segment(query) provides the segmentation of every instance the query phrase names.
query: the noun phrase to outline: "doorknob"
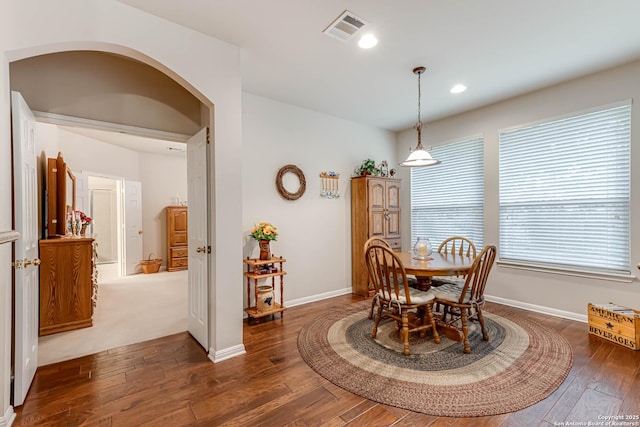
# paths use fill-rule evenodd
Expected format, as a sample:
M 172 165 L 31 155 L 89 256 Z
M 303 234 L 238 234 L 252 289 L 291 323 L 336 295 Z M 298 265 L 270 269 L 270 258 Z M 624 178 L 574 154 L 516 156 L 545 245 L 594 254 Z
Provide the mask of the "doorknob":
M 25 259 L 24 258 L 22 266 L 27 267 L 29 265 L 39 266 L 41 264 L 41 260 L 37 258 L 35 258 L 32 260 Z
M 205 253 L 206 251 L 206 247 L 198 247 L 196 250 L 196 252 L 201 253 Z
M 138 232 L 139 235 L 142 235 L 143 233 L 142 229 L 141 231 L 140 229 Z

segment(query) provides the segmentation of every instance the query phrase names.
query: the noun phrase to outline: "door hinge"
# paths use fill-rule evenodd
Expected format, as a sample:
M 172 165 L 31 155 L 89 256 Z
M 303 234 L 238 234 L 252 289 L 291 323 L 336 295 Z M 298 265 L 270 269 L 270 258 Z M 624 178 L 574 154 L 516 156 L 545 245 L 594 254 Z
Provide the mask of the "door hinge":
M 211 139 L 210 130 L 209 126 L 208 128 L 207 126 L 206 136 L 206 140 L 207 144 L 209 144 Z

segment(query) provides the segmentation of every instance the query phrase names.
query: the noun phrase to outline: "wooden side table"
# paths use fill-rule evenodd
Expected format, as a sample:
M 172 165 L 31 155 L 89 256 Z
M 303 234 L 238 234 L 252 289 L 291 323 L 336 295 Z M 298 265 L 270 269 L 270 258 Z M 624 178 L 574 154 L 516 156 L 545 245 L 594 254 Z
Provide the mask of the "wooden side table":
M 250 318 L 256 319 L 268 316 L 275 316 L 276 313 L 280 313 L 281 319 L 286 308 L 284 305 L 284 296 L 283 292 L 284 284 L 284 276 L 286 273 L 283 269 L 283 263 L 287 261 L 282 257 L 273 257 L 267 260 L 262 260 L 255 258 L 248 258 L 243 261 L 246 266 L 246 272 L 243 273 L 246 278 L 247 292 L 247 307 L 245 311 Z M 271 308 L 267 310 L 259 310 L 257 306 L 258 298 L 258 283 L 259 279 L 271 278 L 271 288 L 275 298 L 276 277 L 279 277 L 280 293 L 279 303 L 274 301 Z M 252 305 L 251 293 L 253 293 L 255 305 Z M 251 288 L 253 283 L 253 292 Z

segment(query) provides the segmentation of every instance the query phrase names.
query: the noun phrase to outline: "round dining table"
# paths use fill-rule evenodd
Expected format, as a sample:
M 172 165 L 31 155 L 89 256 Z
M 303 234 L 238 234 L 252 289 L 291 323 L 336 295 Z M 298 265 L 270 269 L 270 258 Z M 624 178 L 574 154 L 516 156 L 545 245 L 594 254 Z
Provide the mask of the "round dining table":
M 431 278 L 435 276 L 465 276 L 470 270 L 474 260 L 472 257 L 463 256 L 456 254 L 434 252 L 425 260 L 418 259 L 414 258 L 413 252 L 396 252 L 395 254 L 400 258 L 405 268 L 406 273 L 416 276 L 417 282 L 417 289 L 425 291 L 429 290 L 431 286 Z

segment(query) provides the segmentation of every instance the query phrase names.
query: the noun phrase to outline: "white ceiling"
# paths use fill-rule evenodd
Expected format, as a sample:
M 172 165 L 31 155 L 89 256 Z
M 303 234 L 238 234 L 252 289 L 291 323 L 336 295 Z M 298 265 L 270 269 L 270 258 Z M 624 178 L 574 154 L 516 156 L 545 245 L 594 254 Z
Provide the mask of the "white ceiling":
M 428 69 L 422 78 L 422 96 L 423 116 L 429 121 L 465 111 L 639 58 L 640 54 L 640 1 L 636 0 L 349 0 L 191 0 L 187 2 L 168 0 L 119 0 L 124 3 L 241 47 L 243 91 L 381 128 L 395 130 L 409 129 L 417 120 L 417 79 L 411 69 L 424 64 Z M 323 30 L 345 10 L 349 10 L 370 23 L 368 30 L 374 32 L 381 42 L 371 50 L 358 49 L 355 39 L 344 42 L 323 34 Z M 462 94 L 453 95 L 448 92 L 455 83 L 464 83 L 469 89 Z

